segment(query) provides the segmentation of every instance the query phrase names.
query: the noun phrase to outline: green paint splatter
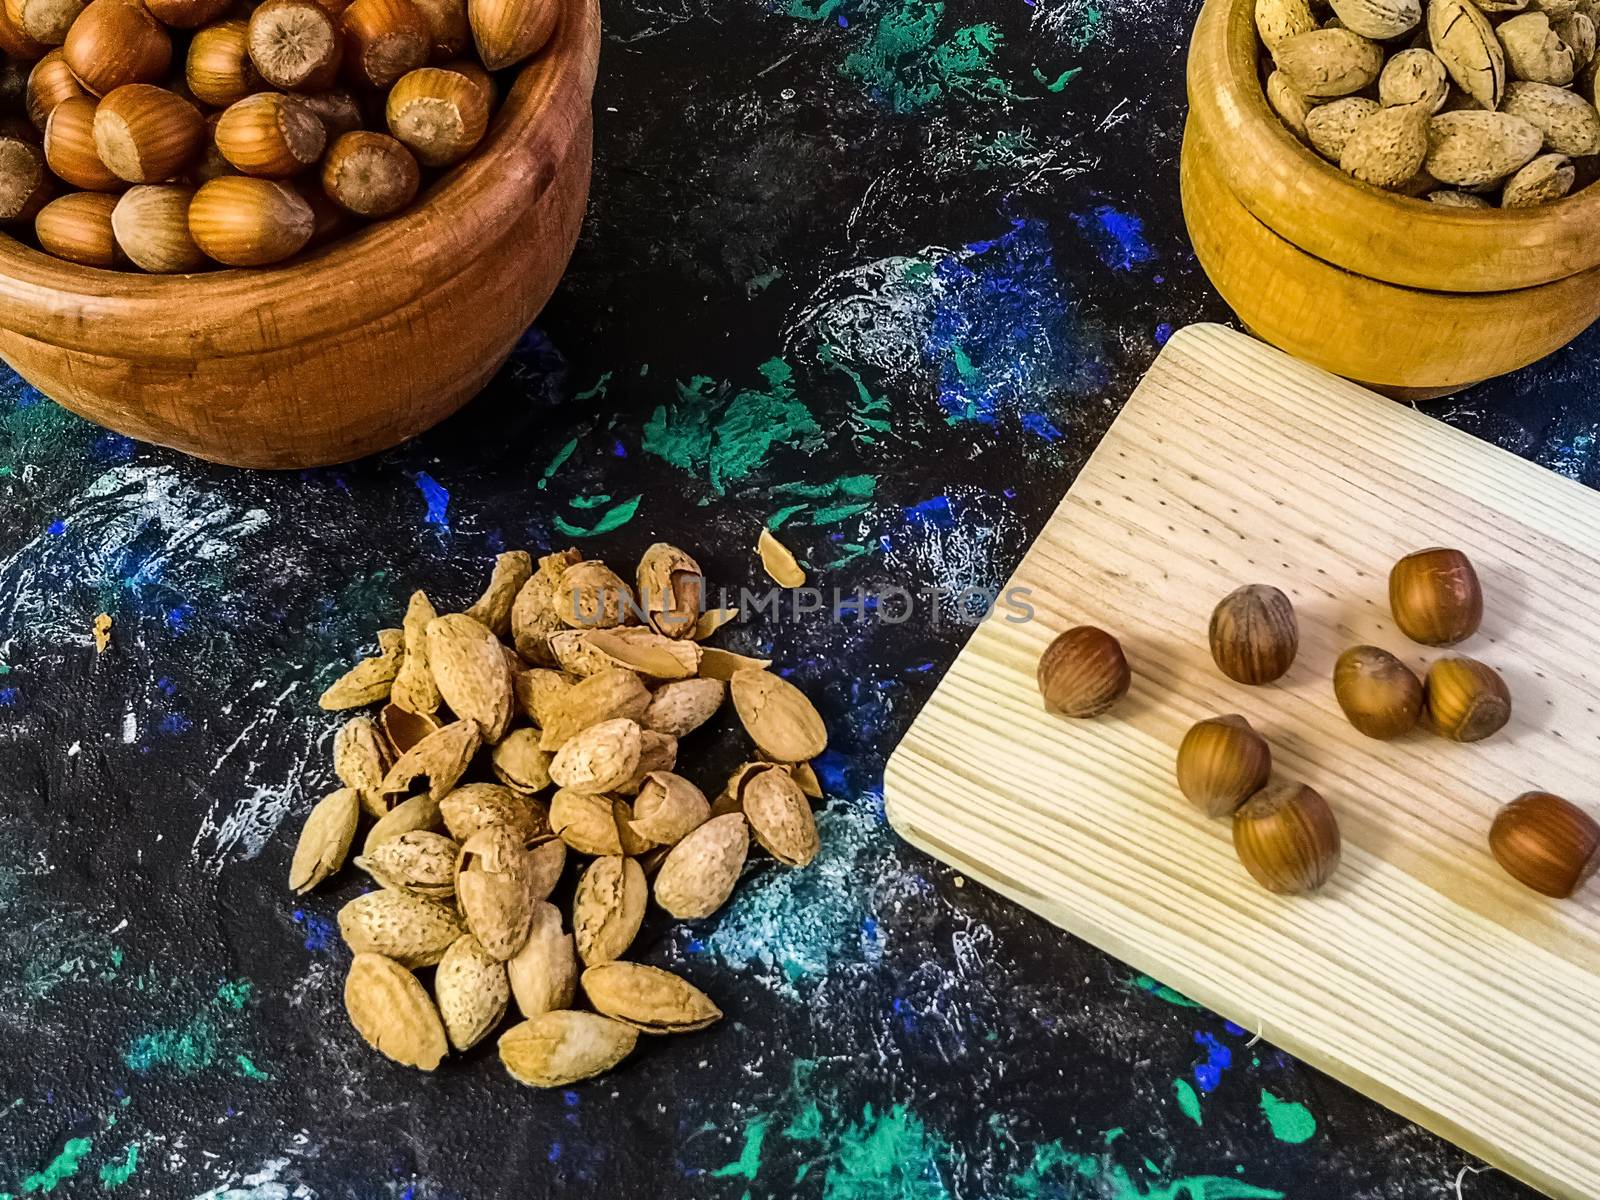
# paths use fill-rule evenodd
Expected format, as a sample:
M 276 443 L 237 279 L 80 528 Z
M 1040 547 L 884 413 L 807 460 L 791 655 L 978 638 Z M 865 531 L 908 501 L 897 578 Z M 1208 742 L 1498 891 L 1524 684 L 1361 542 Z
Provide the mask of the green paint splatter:
M 805 1104 L 784 1131 L 785 1136 L 796 1141 L 820 1141 L 823 1137 L 823 1118 L 819 1105 L 814 1100 Z
M 604 493 L 592 496 L 575 497 L 569 501 L 570 505 L 581 510 L 587 510 L 600 507 L 611 502 L 612 497 L 608 494 Z
M 1316 1134 L 1317 1123 L 1314 1117 L 1306 1107 L 1299 1103 L 1280 1099 L 1267 1090 L 1262 1090 L 1260 1106 L 1276 1139 L 1287 1144 L 1303 1144 Z
M 254 990 L 254 985 L 246 980 L 224 982 L 219 988 L 216 997 L 219 1004 L 236 1012 L 241 1011 L 246 1007 Z
M 102 1185 L 108 1189 L 114 1189 L 128 1182 L 137 1169 L 139 1150 L 138 1143 L 128 1145 L 122 1159 L 105 1163 L 99 1169 L 99 1177 Z
M 879 1116 L 870 1103 L 864 1107 L 862 1119 L 841 1134 L 833 1161 L 828 1166 L 823 1188 L 823 1200 L 940 1200 L 950 1194 L 941 1177 L 940 1161 L 948 1156 L 948 1148 L 902 1105 L 895 1105 Z
M 739 1159 L 711 1172 L 712 1176 L 718 1178 L 741 1177 L 752 1182 L 756 1179 L 761 1166 L 763 1146 L 771 1119 L 767 1116 L 758 1116 L 747 1124 L 743 1146 Z
M 794 483 L 779 485 L 772 490 L 776 493 L 806 499 L 829 499 L 839 496 L 846 496 L 869 500 L 874 495 L 877 483 L 877 478 L 869 474 L 842 476 L 830 482 L 816 484 Z
M 214 1066 L 221 1052 L 221 1043 L 224 1031 L 221 1022 L 247 1008 L 255 987 L 246 979 L 221 983 L 210 1003 L 184 1023 L 143 1033 L 133 1039 L 123 1053 L 123 1061 L 128 1067 L 141 1074 L 160 1070 L 190 1076 Z
M 554 519 L 554 524 L 560 532 L 569 537 L 585 537 L 602 535 L 621 527 L 633 519 L 637 512 L 643 495 L 637 495 L 631 499 L 616 505 L 603 514 L 596 524 L 587 528 L 574 525 L 558 514 Z
M 769 529 L 776 531 L 780 529 L 786 521 L 795 515 L 809 508 L 809 504 L 798 504 L 784 507 L 775 512 L 766 522 Z
M 1034 77 L 1052 93 L 1059 93 L 1082 72 L 1083 68 L 1071 68 L 1063 71 L 1052 83 L 1037 66 L 1033 70 Z
M 754 276 L 746 284 L 747 295 L 753 296 L 770 286 L 779 279 L 783 277 L 783 269 L 775 267 Z
M 92 1149 L 92 1140 L 83 1136 L 68 1140 L 57 1157 L 39 1171 L 23 1178 L 20 1185 L 20 1194 L 24 1196 L 51 1193 L 62 1183 L 77 1174 L 80 1162 Z
M 574 395 L 574 401 L 586 401 L 605 396 L 613 373 L 607 370 L 598 379 L 592 387 Z
M 28 385 L 15 381 L 11 386 L 0 391 L 0 459 L 16 465 L 32 465 L 38 467 L 80 455 L 95 431 L 93 427 L 42 396 Z
M 558 450 L 545 470 L 537 485 L 540 490 L 546 490 L 550 480 L 560 468 L 572 455 L 576 449 L 578 442 L 574 437 L 568 441 Z
M 1135 1181 L 1126 1169 L 1101 1157 L 1078 1154 L 1065 1150 L 1058 1141 L 1036 1147 L 1031 1163 L 1021 1172 L 1009 1177 L 1008 1200 L 1049 1200 L 1064 1195 L 1092 1194 L 1105 1200 L 1282 1200 L 1284 1194 L 1279 1191 L 1257 1187 L 1241 1180 L 1209 1175 L 1184 1177 L 1145 1185 Z M 1159 1175 L 1156 1166 L 1146 1161 L 1146 1171 Z M 1086 1194 L 1085 1185 L 1094 1189 Z
M 987 23 L 961 27 L 942 40 L 936 40 L 944 12 L 942 0 L 903 0 L 881 16 L 867 44 L 849 55 L 841 67 L 895 113 L 912 113 L 953 94 L 990 99 L 1018 99 L 1004 81 L 994 73 L 993 60 L 1003 38 L 997 27 Z
M 1132 980 L 1132 986 L 1142 991 L 1147 992 L 1168 1003 L 1179 1007 L 1204 1010 L 1204 1006 L 1192 1000 L 1173 989 L 1162 984 L 1147 975 L 1141 975 Z
M 270 1081 L 272 1077 L 255 1065 L 249 1056 L 242 1054 L 235 1054 L 235 1061 L 241 1076 L 258 1081 Z
M 1186 1079 L 1176 1079 L 1174 1086 L 1177 1094 L 1179 1109 L 1198 1126 L 1203 1126 L 1203 1118 L 1198 1095 L 1192 1085 Z

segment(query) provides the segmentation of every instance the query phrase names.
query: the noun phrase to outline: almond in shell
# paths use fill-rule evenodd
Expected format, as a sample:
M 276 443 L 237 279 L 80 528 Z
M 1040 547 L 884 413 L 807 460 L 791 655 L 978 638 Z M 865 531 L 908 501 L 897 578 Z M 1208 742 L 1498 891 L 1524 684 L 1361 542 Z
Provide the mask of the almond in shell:
M 1275 63 L 1298 92 L 1311 99 L 1325 99 L 1352 94 L 1365 88 L 1377 80 L 1383 61 L 1383 53 L 1378 45 L 1345 28 L 1323 28 L 1292 36 L 1282 41 L 1273 51 Z
M 392 763 L 387 743 L 376 722 L 366 716 L 358 716 L 346 723 L 335 736 L 333 751 L 333 763 L 335 774 L 346 787 L 353 789 L 358 793 L 361 808 L 374 817 L 382 817 L 389 808 L 382 801 L 381 784 Z
M 675 974 L 652 966 L 629 962 L 611 961 L 589 966 L 583 973 L 580 984 L 595 1010 L 647 1034 L 661 1035 L 701 1030 L 720 1020 L 723 1014 L 704 992 Z
M 619 668 L 608 667 L 580 680 L 574 685 L 565 688 L 545 704 L 539 745 L 545 750 L 554 752 L 575 735 L 597 724 L 620 718 L 640 722 L 651 703 L 651 694 L 633 671 Z
M 1307 116 L 1305 126 L 1308 143 L 1321 155 L 1334 163 L 1340 162 L 1344 148 L 1357 126 L 1380 110 L 1380 104 L 1366 97 L 1353 96 L 1337 99 L 1313 108 Z
M 511 675 L 501 643 L 489 629 L 463 614 L 452 614 L 432 620 L 427 627 L 428 662 L 445 704 L 461 718 L 476 721 L 482 728 L 484 739 L 491 745 L 503 738 L 512 716 L 513 700 Z
M 1268 101 L 1288 128 L 1303 141 L 1307 140 L 1306 120 L 1313 108 L 1312 104 L 1293 87 L 1281 71 L 1273 70 L 1268 77 L 1265 86 L 1265 91 Z
M 390 698 L 392 703 L 402 709 L 417 714 L 434 714 L 441 706 L 441 696 L 429 666 L 426 636 L 427 627 L 439 615 L 424 591 L 418 590 L 411 595 L 403 622 L 407 658 L 394 682 Z
M 549 647 L 549 636 L 566 628 L 555 612 L 554 601 L 556 589 L 567 568 L 583 559 L 575 548 L 540 558 L 538 569 L 519 591 L 513 605 L 511 616 L 512 638 L 518 654 L 527 662 L 540 666 L 553 666 L 555 661 Z
M 690 638 L 694 633 L 704 602 L 704 578 L 696 561 L 684 551 L 666 543 L 655 543 L 644 553 L 637 571 L 638 599 L 648 616 L 649 626 L 656 632 L 675 639 Z
M 580 853 L 598 856 L 623 854 L 623 849 L 615 816 L 615 799 L 608 795 L 593 795 L 561 788 L 552 797 L 549 816 L 551 827 L 562 842 Z
M 338 913 L 338 923 L 342 937 L 356 954 L 369 953 L 383 955 L 410 969 L 435 965 L 447 949 L 465 930 L 453 910 L 442 904 L 399 891 L 385 889 L 364 894 L 347 903 Z
M 1507 182 L 1502 194 L 1501 208 L 1530 207 L 1553 202 L 1567 195 L 1573 187 L 1576 177 L 1576 171 L 1571 159 L 1561 154 L 1544 154 L 1535 158 L 1513 175 Z
M 638 770 L 642 747 L 642 732 L 637 722 L 624 718 L 618 718 L 589 727 L 568 740 L 556 754 L 549 766 L 550 776 L 559 788 L 590 794 L 607 792 L 631 780 Z
M 577 951 L 585 966 L 620 958 L 632 944 L 642 923 L 649 896 L 649 885 L 639 864 L 632 859 L 620 856 L 608 856 L 595 859 L 581 877 L 573 900 L 573 925 Z
M 826 728 L 816 709 L 800 690 L 780 677 L 765 671 L 737 671 L 730 683 L 730 693 L 742 724 L 762 753 L 775 761 L 790 763 L 810 760 L 823 752 L 827 744 Z
M 511 614 L 517 596 L 535 572 L 532 559 L 526 551 L 512 551 L 498 555 L 487 588 L 481 597 L 466 611 L 466 615 L 488 628 L 499 638 L 505 638 L 511 634 Z
M 529 867 L 529 891 L 534 902 L 546 900 L 559 883 L 566 862 L 568 846 L 558 838 L 546 837 L 529 846 L 527 852 Z
M 522 947 L 531 925 L 533 905 L 532 870 L 522 838 L 507 826 L 494 826 L 479 832 L 463 845 L 458 864 L 455 887 L 458 904 L 468 927 L 491 956 L 500 961 L 508 960 Z
M 575 683 L 560 671 L 546 668 L 528 668 L 514 673 L 513 684 L 514 699 L 519 712 L 541 729 L 547 725 L 561 698 Z
M 354 957 L 344 988 L 345 1007 L 353 1026 L 369 1045 L 395 1062 L 432 1072 L 447 1054 L 446 1034 L 440 1016 L 422 984 L 402 965 L 379 954 L 360 952 Z
M 404 640 L 402 630 L 385 629 L 378 632 L 379 655 L 363 659 L 328 687 L 319 698 L 319 706 L 325 710 L 334 711 L 367 706 L 387 699 L 404 660 Z
M 574 1000 L 579 971 L 573 935 L 563 932 L 561 914 L 554 905 L 542 902 L 535 905 L 529 936 L 522 949 L 506 963 L 511 990 L 522 1017 L 531 1019 L 550 1011 L 570 1008 Z
M 424 793 L 409 798 L 397 805 L 369 829 L 363 844 L 363 856 L 371 857 L 380 845 L 413 832 L 434 830 L 440 825 L 440 804 L 428 794 Z
M 1381 41 L 1398 37 L 1417 27 L 1422 18 L 1422 0 L 1332 0 L 1332 6 L 1343 27 L 1367 38 Z
M 496 776 L 504 785 L 525 795 L 534 795 L 550 785 L 549 767 L 551 755 L 539 747 L 540 731 L 530 728 L 522 728 L 510 732 L 491 752 L 491 766 Z
M 623 624 L 635 606 L 634 594 L 630 586 L 601 561 L 586 560 L 569 566 L 561 577 L 552 600 L 556 617 L 569 628 L 584 630 L 608 629 Z
M 673 845 L 711 818 L 710 805 L 702 791 L 686 778 L 669 772 L 654 772 L 647 777 L 634 802 L 632 828 L 636 834 L 658 845 Z
M 450 1045 L 458 1051 L 468 1050 L 497 1026 L 505 1015 L 510 997 L 510 988 L 505 964 L 487 953 L 475 937 L 469 934 L 453 943 L 438 964 L 434 985 L 438 1008 Z
M 756 774 L 744 786 L 741 797 L 744 814 L 758 843 L 780 862 L 792 867 L 805 867 L 814 859 L 819 849 L 818 831 L 808 799 L 787 771 L 780 768 L 770 768 Z
M 1560 86 L 1570 85 L 1576 72 L 1575 55 L 1552 28 L 1549 16 L 1543 12 L 1535 11 L 1513 17 L 1498 26 L 1496 33 L 1505 54 L 1508 73 L 1516 79 Z
M 1442 183 L 1469 188 L 1495 183 L 1508 177 L 1534 157 L 1543 143 L 1543 136 L 1538 128 L 1520 117 L 1504 112 L 1462 110 L 1445 112 L 1431 118 L 1425 170 Z
M 411 893 L 431 899 L 445 899 L 453 894 L 455 871 L 459 848 L 453 840 L 440 834 L 424 830 L 415 830 L 384 841 L 375 846 L 371 854 L 358 857 L 354 865 L 367 873 L 382 887 Z
M 399 758 L 384 778 L 381 789 L 384 802 L 391 806 L 421 789 L 437 802 L 452 790 L 464 774 L 482 743 L 480 728 L 475 720 L 460 720 L 445 726 L 424 738 Z
M 1257 30 L 1262 42 L 1270 51 L 1289 37 L 1314 30 L 1318 27 L 1317 19 L 1312 10 L 1308 0 L 1255 0 L 1254 17 Z
M 291 863 L 289 882 L 291 889 L 303 894 L 333 875 L 342 867 L 354 837 L 361 812 L 360 798 L 354 788 L 345 787 L 331 793 L 314 806 L 305 823 Z
M 1541 132 L 1544 147 L 1552 152 L 1578 157 L 1600 153 L 1600 113 L 1585 99 L 1566 89 L 1536 82 L 1513 81 L 1507 85 L 1501 112 L 1525 120 Z
M 1430 0 L 1427 9 L 1427 30 L 1431 47 L 1458 86 L 1483 109 L 1492 111 L 1498 108 L 1505 89 L 1507 72 L 1504 52 L 1489 20 L 1472 0 Z
M 748 828 L 742 813 L 732 813 L 713 818 L 690 833 L 674 846 L 664 859 L 654 882 L 654 894 L 657 903 L 670 914 L 681 919 L 695 919 L 710 916 L 726 902 L 737 883 L 748 853 Z
M 726 695 L 726 686 L 722 680 L 697 678 L 666 683 L 660 686 L 650 698 L 648 706 L 639 719 L 644 728 L 680 738 L 699 728 L 721 708 Z
M 624 795 L 635 795 L 643 785 L 647 776 L 658 771 L 672 771 L 677 763 L 678 741 L 674 736 L 650 730 L 641 730 L 641 747 L 638 766 L 630 779 L 617 787 L 616 791 Z
M 1419 47 L 1401 51 L 1391 56 L 1384 66 L 1378 82 L 1380 103 L 1387 106 L 1423 104 L 1430 114 L 1438 112 L 1449 97 L 1450 80 L 1443 63 L 1428 49 Z
M 542 805 L 502 785 L 483 783 L 468 783 L 455 788 L 440 801 L 439 808 L 444 824 L 456 840 L 463 843 L 483 830 L 499 824 L 512 828 L 525 843 L 550 835 L 548 814 Z
M 1363 181 L 1381 188 L 1397 188 L 1413 177 L 1421 167 L 1427 152 L 1429 111 L 1425 105 L 1418 104 L 1380 108 L 1357 124 L 1342 148 L 1339 163 L 1341 169 Z
M 500 1037 L 498 1045 L 501 1061 L 515 1080 L 526 1085 L 545 1088 L 564 1087 L 609 1071 L 631 1053 L 637 1042 L 638 1030 L 603 1016 L 572 1010 L 551 1011 L 513 1027 Z

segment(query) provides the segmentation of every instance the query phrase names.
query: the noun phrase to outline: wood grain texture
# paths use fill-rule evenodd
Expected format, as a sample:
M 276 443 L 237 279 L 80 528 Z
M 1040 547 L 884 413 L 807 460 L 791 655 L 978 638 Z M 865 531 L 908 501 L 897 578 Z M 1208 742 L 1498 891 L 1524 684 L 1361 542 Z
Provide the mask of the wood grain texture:
M 123 433 L 235 466 L 294 468 L 345 461 L 397 444 L 444 419 L 472 397 L 496 371 L 554 290 L 575 245 L 588 195 L 592 140 L 591 102 L 600 43 L 597 0 L 564 0 L 559 24 L 548 46 L 521 71 L 480 150 L 403 214 L 281 267 L 166 278 L 96 270 L 58 261 L 9 238 L 0 238 L 0 355 L 42 391 L 73 411 Z
M 1444 291 L 1507 291 L 1545 283 L 1600 266 L 1600 241 L 1592 234 L 1600 218 L 1600 188 L 1591 187 L 1558 203 L 1521 210 L 1453 210 L 1383 191 L 1353 179 L 1300 142 L 1269 107 L 1258 72 L 1259 45 L 1253 23 L 1253 0 L 1207 0 L 1194 28 L 1187 66 L 1187 86 L 1192 121 L 1211 144 L 1230 148 L 1219 164 L 1226 186 L 1244 207 L 1278 235 L 1313 256 L 1358 274 L 1411 287 Z
M 1190 117 L 1181 153 L 1180 176 L 1185 220 L 1196 255 L 1215 288 L 1254 333 L 1299 358 L 1372 387 L 1417 398 L 1442 395 L 1534 362 L 1566 344 L 1600 316 L 1600 267 L 1515 291 L 1426 291 L 1391 283 L 1337 267 L 1312 255 L 1272 231 L 1228 190 L 1220 157 Z
M 1170 341 L 1009 584 L 1031 589 L 1036 620 L 1012 624 L 1002 609 L 979 629 L 890 761 L 885 791 L 891 823 L 914 844 L 1555 1197 L 1589 1200 L 1600 1192 L 1600 888 L 1560 904 L 1526 891 L 1503 874 L 1487 852 L 1487 830 L 1499 805 L 1536 786 L 1600 812 L 1600 681 L 1593 635 L 1600 622 L 1600 495 L 1218 326 L 1195 326 Z M 1464 747 L 1418 733 L 1390 744 L 1364 739 L 1340 715 L 1329 683 L 1336 655 L 1358 641 L 1383 645 L 1418 668 L 1439 653 L 1406 642 L 1387 613 L 1387 569 L 1405 552 L 1433 544 L 1457 545 L 1473 556 L 1487 593 L 1484 627 L 1459 649 L 1501 669 L 1516 700 L 1512 723 L 1491 741 Z M 1253 885 L 1233 856 L 1227 822 L 1207 821 L 1183 802 L 1172 779 L 1176 745 L 1193 721 L 1236 711 L 1271 741 L 1278 777 L 1304 780 L 1328 797 L 1344 828 L 1345 861 L 1329 887 L 1315 897 L 1284 900 Z M 1297 604 L 1301 654 L 1283 681 L 1256 689 L 1231 683 L 1210 662 L 1205 629 L 1215 601 L 1245 581 L 1281 586 Z M 1087 622 L 1120 635 L 1135 676 L 1130 696 L 1109 717 L 1079 723 L 1045 714 L 1033 681 L 1036 659 L 1058 631 Z

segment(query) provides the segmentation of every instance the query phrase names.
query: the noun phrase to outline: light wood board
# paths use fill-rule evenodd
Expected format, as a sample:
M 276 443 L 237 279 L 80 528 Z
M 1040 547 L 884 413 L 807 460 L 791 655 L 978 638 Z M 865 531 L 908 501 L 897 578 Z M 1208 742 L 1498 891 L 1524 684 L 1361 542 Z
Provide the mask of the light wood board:
M 1014 624 L 1003 607 L 978 629 L 888 764 L 888 817 L 903 837 L 980 881 L 1553 1196 L 1587 1200 L 1600 1196 L 1600 885 L 1563 904 L 1521 890 L 1487 854 L 1486 834 L 1497 807 L 1535 785 L 1600 811 L 1600 495 L 1222 327 L 1196 325 L 1171 339 L 1009 584 L 1030 589 L 1036 620 Z M 1473 557 L 1487 592 L 1484 628 L 1459 649 L 1501 669 L 1515 698 L 1512 724 L 1489 742 L 1461 747 L 1420 733 L 1391 744 L 1363 738 L 1340 715 L 1329 683 L 1336 655 L 1358 641 L 1383 645 L 1419 668 L 1440 652 L 1409 644 L 1393 627 L 1385 595 L 1388 567 L 1405 552 L 1443 543 Z M 1345 859 L 1333 882 L 1315 898 L 1280 899 L 1253 885 L 1233 856 L 1228 823 L 1208 821 L 1185 805 L 1173 782 L 1174 748 L 1193 721 L 1230 711 L 1245 714 L 1271 741 L 1278 775 L 1308 782 L 1331 800 L 1344 831 Z M 1301 627 L 1300 657 L 1283 681 L 1257 689 L 1231 683 L 1213 667 L 1205 638 L 1210 611 L 1224 594 L 1246 582 L 1276 584 L 1295 600 Z M 1033 681 L 1037 657 L 1061 629 L 1088 622 L 1120 635 L 1135 675 L 1132 693 L 1110 716 L 1083 723 L 1046 714 Z

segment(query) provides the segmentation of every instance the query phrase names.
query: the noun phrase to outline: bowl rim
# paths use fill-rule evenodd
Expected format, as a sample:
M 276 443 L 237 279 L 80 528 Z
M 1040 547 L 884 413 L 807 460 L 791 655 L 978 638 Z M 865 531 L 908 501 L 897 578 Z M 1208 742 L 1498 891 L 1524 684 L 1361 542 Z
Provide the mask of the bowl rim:
M 1234 147 L 1230 154 L 1213 156 L 1228 187 L 1250 212 L 1284 239 L 1336 266 L 1381 280 L 1438 291 L 1503 291 L 1539 285 L 1600 265 L 1600 187 L 1592 185 L 1554 204 L 1515 210 L 1452 209 L 1378 189 L 1343 172 L 1306 146 L 1271 108 L 1260 81 L 1253 0 L 1206 0 L 1195 26 L 1188 63 L 1187 82 L 1191 113 L 1211 144 Z
M 550 40 L 519 72 L 484 141 L 468 160 L 447 172 L 416 204 L 391 220 L 376 222 L 279 267 L 226 269 L 191 275 L 156 275 L 108 270 L 66 262 L 0 235 L 0 319 L 11 332 L 52 345 L 112 357 L 177 360 L 255 354 L 350 330 L 404 309 L 484 253 L 549 189 L 575 140 L 588 137 L 587 121 L 597 70 L 600 30 L 598 0 L 559 0 L 561 10 Z M 295 334 L 274 320 L 278 313 L 293 313 Z

